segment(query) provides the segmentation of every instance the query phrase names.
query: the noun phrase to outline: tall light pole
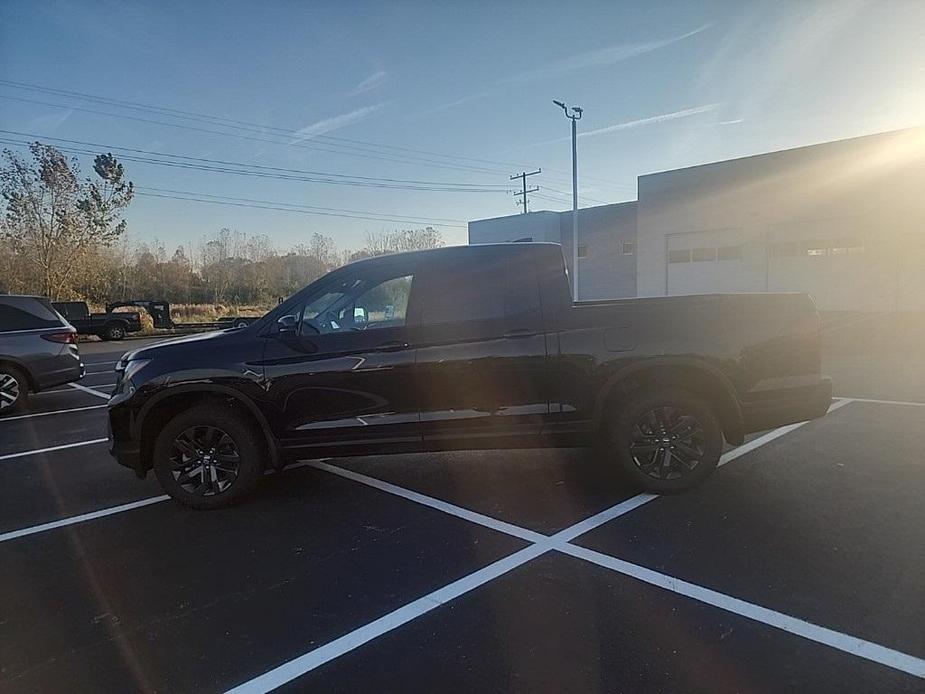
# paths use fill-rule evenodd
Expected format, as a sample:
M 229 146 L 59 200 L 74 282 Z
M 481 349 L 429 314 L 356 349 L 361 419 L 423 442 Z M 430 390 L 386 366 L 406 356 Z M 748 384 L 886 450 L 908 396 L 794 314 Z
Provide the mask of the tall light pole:
M 573 206 L 572 215 L 573 253 L 573 299 L 577 302 L 579 298 L 579 276 L 578 209 L 577 166 L 577 121 L 582 118 L 583 109 L 577 106 L 569 107 L 563 102 L 553 100 L 554 104 L 560 107 L 571 121 L 572 165 Z

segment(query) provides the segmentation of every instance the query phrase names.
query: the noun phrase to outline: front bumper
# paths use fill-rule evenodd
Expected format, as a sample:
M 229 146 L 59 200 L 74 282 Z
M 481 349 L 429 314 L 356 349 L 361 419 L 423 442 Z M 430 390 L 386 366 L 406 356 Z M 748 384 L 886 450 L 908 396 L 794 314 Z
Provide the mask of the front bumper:
M 142 460 L 140 442 L 131 438 L 128 434 L 128 422 L 122 420 L 121 411 L 110 409 L 108 414 L 107 425 L 108 448 L 110 453 L 120 465 L 127 467 L 133 470 L 139 478 L 144 478 L 147 472 Z
M 820 376 L 817 382 L 809 385 L 773 392 L 762 397 L 743 401 L 741 405 L 744 427 L 746 433 L 775 428 L 785 425 L 819 418 L 826 414 L 832 402 L 832 382 L 829 377 Z

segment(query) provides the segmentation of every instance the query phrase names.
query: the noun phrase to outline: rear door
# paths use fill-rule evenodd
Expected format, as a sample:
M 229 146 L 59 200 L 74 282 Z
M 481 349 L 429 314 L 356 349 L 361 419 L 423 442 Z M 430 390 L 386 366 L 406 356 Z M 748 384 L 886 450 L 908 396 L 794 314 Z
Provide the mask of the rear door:
M 416 380 L 421 406 L 421 421 L 425 450 L 530 445 L 536 442 L 549 412 L 546 384 L 546 347 L 532 247 L 514 246 L 505 249 L 494 246 L 436 257 L 420 274 L 427 293 L 421 297 L 421 325 L 417 351 Z

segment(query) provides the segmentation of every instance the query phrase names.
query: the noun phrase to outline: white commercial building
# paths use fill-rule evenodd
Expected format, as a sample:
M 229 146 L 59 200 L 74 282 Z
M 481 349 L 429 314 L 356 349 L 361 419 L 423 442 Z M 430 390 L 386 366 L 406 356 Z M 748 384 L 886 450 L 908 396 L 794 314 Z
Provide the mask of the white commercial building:
M 925 129 L 909 129 L 639 176 L 638 201 L 579 210 L 580 299 L 718 292 L 802 291 L 811 294 L 822 311 L 925 310 Z M 469 243 L 528 239 L 558 241 L 566 248 L 565 258 L 571 262 L 571 212 L 539 212 L 469 223 Z

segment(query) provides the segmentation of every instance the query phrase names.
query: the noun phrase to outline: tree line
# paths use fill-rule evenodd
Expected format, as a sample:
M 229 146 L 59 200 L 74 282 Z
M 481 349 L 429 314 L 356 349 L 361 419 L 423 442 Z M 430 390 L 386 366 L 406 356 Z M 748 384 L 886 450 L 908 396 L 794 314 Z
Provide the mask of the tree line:
M 250 235 L 228 227 L 203 235 L 197 244 L 169 249 L 159 240 L 129 241 L 124 213 L 134 199 L 134 184 L 127 180 L 123 165 L 110 153 L 95 157 L 92 177 L 82 178 L 78 162 L 65 156 L 54 147 L 36 142 L 31 145 L 29 158 L 5 149 L 0 166 L 0 190 L 6 210 L 0 225 L 0 292 L 38 294 L 57 300 L 80 299 L 99 304 L 126 299 L 162 299 L 173 303 L 249 305 L 266 305 L 288 295 L 340 265 L 361 258 L 414 249 L 433 248 L 445 245 L 441 233 L 431 227 L 367 233 L 365 245 L 358 249 L 340 249 L 333 238 L 316 232 L 305 242 L 280 250 L 266 234 Z

